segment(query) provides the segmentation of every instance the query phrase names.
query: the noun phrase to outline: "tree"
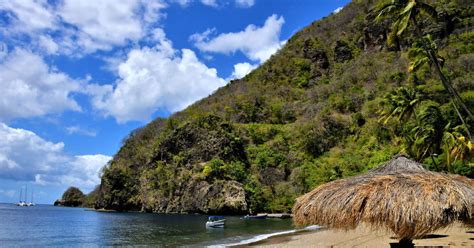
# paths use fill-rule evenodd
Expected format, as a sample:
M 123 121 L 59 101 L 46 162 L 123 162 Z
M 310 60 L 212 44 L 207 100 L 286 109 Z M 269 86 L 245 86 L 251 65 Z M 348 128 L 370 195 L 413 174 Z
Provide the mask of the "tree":
M 425 158 L 437 152 L 440 148 L 441 141 L 443 136 L 444 119 L 440 110 L 437 106 L 433 105 L 428 105 L 422 109 L 418 115 L 417 124 L 411 131 L 408 142 L 409 146 L 410 155 L 414 157 L 417 161 L 421 161 Z
M 424 47 L 429 47 L 430 50 L 435 52 L 436 56 L 436 60 L 439 65 L 443 66 L 445 60 L 441 56 L 437 55 L 438 48 L 436 44 L 432 39 L 431 35 L 428 35 L 422 38 L 422 40 L 416 41 L 413 45 L 413 47 L 409 50 L 408 55 L 411 60 L 409 70 L 410 72 L 417 71 L 421 67 L 426 64 L 433 65 L 432 61 L 429 57 L 429 53 L 427 51 Z M 469 130 L 467 125 L 459 110 L 452 98 L 452 103 L 456 113 L 464 126 L 465 126 L 467 131 L 468 137 L 472 137 Z
M 385 124 L 389 122 L 393 117 L 397 117 L 397 120 L 400 121 L 409 119 L 412 115 L 416 115 L 415 110 L 416 105 L 421 101 L 422 97 L 422 92 L 416 90 L 416 89 L 404 87 L 401 87 L 392 91 L 385 96 L 383 103 L 386 106 L 379 113 L 381 117 L 378 121 L 382 121 Z
M 423 32 L 422 32 L 417 20 L 421 14 L 427 15 L 434 19 L 437 19 L 438 15 L 435 8 L 421 0 L 392 0 L 390 3 L 386 4 L 379 9 L 379 14 L 376 18 L 377 21 L 388 15 L 394 19 L 388 41 L 390 44 L 397 37 L 402 37 L 407 28 L 412 23 L 415 29 L 415 34 L 420 41 L 422 46 L 435 69 L 446 91 L 448 92 L 454 103 L 458 103 L 467 114 L 472 121 L 474 117 L 459 95 L 449 82 L 445 75 L 442 72 L 436 51 L 433 50 L 431 44 L 427 44 L 422 38 Z M 464 119 L 460 116 L 462 122 L 465 123 Z
M 444 130 L 442 142 L 442 148 L 446 156 L 446 164 L 448 171 L 453 172 L 451 165 L 455 163 L 457 159 L 462 161 L 474 151 L 474 145 L 470 140 L 466 138 L 464 132 L 466 127 L 462 126 L 451 127 L 451 123 L 448 123 Z

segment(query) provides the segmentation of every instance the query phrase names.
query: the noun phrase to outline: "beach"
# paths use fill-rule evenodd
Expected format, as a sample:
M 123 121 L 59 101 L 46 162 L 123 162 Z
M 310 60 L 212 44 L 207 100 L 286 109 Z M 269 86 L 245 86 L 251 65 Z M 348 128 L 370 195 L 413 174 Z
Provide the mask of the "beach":
M 345 232 L 325 229 L 319 231 L 305 232 L 298 233 L 291 235 L 276 236 L 247 246 L 248 247 L 331 247 L 335 248 L 358 247 L 366 247 L 389 248 L 391 242 L 397 242 L 389 232 L 380 231 L 376 232 L 364 227 L 358 227 L 357 229 Z M 415 246 L 440 247 L 474 247 L 474 228 L 468 228 L 457 223 L 450 227 L 438 231 L 423 238 L 414 240 Z

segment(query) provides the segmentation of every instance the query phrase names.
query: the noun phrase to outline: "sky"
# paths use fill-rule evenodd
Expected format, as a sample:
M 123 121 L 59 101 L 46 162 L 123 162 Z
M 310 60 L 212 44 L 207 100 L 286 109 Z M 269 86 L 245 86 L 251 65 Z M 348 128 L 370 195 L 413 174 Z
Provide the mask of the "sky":
M 20 192 L 28 188 L 28 202 L 33 191 L 36 203 L 52 204 L 70 186 L 76 186 L 87 193 L 100 183 L 100 173 L 120 147 L 122 141 L 131 131 L 144 125 L 156 117 L 165 117 L 212 93 L 230 80 L 243 77 L 278 51 L 293 34 L 313 21 L 338 11 L 347 4 L 347 0 L 86 0 L 0 0 L 0 202 L 16 202 L 20 200 Z

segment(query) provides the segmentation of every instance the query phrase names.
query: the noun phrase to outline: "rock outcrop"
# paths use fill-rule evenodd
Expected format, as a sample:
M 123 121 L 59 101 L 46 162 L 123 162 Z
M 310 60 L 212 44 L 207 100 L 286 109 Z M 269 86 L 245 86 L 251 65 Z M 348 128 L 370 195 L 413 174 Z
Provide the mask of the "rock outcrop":
M 234 181 L 229 181 L 219 180 L 212 183 L 205 181 L 192 181 L 185 185 L 180 189 L 174 192 L 174 194 L 168 197 L 156 192 L 149 191 L 143 193 L 147 198 L 141 210 L 145 212 L 172 213 L 192 213 L 215 214 L 242 214 L 248 211 L 247 203 L 245 197 L 245 191 L 241 183 Z
M 81 190 L 75 187 L 69 187 L 63 194 L 61 199 L 57 200 L 54 202 L 54 206 L 60 206 L 77 207 L 82 206 L 85 200 L 86 196 Z

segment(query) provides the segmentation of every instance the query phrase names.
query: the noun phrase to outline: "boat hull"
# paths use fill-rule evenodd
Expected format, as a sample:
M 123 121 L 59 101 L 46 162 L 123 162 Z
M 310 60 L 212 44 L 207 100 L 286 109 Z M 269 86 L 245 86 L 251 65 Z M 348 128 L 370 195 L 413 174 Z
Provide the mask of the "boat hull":
M 206 223 L 206 227 L 209 228 L 223 228 L 225 225 L 225 221 L 212 221 L 214 222 L 209 221 L 207 222 Z

